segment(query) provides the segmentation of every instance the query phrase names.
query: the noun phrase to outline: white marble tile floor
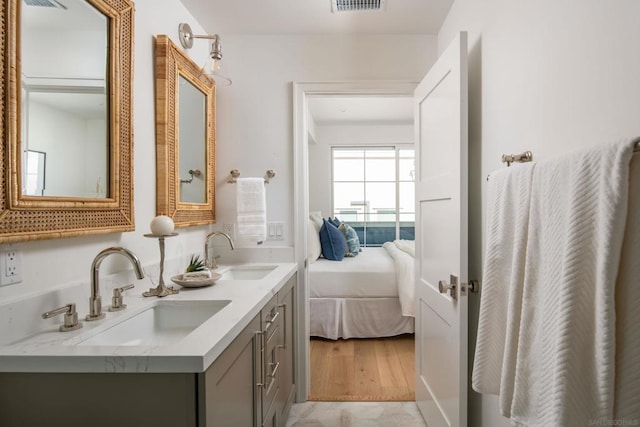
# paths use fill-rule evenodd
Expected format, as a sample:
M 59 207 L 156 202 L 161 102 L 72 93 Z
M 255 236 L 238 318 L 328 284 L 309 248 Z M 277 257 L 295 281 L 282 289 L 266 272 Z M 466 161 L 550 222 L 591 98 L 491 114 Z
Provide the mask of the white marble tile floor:
M 289 418 L 285 427 L 413 427 L 427 427 L 418 410 L 415 402 L 317 402 L 309 401 L 304 403 L 294 404 L 291 410 Z

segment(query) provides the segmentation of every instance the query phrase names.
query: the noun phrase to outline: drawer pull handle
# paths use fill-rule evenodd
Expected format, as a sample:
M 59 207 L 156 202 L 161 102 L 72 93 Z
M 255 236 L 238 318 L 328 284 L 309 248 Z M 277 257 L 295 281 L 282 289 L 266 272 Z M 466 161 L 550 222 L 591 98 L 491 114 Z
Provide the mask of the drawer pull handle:
M 278 348 L 286 349 L 287 348 L 286 344 L 287 340 L 287 314 L 286 309 L 287 311 L 287 304 L 281 304 L 276 307 L 282 308 L 284 313 L 283 322 L 283 344 L 278 345 Z
M 271 373 L 267 375 L 273 379 L 276 375 L 280 365 L 280 362 L 276 362 L 278 363 L 269 363 L 269 365 L 273 366 L 273 367 Z M 272 365 L 276 365 L 274 366 Z
M 273 317 L 270 319 L 266 321 L 264 332 L 268 332 L 267 331 L 272 324 L 273 324 L 280 314 L 280 313 L 278 310 Z
M 256 387 L 261 387 L 265 386 L 264 371 L 262 367 L 264 363 L 264 343 L 265 331 L 255 331 L 255 338 L 259 340 L 259 341 L 256 345 L 254 341 L 254 345 L 261 350 L 259 350 L 260 366 L 261 367 L 259 375 L 260 382 L 256 383 Z

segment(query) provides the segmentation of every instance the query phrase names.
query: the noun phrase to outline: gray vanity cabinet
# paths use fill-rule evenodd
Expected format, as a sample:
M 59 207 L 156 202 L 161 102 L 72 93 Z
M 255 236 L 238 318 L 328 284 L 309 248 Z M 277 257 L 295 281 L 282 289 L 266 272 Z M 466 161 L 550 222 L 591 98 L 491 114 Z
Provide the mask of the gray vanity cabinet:
M 246 426 L 261 426 L 261 419 L 260 400 L 257 394 L 257 385 L 260 375 L 260 350 L 260 340 L 256 332 L 260 330 L 260 315 L 258 314 L 240 334 L 225 350 L 205 373 L 198 375 L 198 411 L 199 427 Z
M 294 323 L 297 293 L 296 276 L 294 275 L 278 293 L 278 308 L 280 309 L 282 318 L 282 341 L 279 348 L 281 366 L 279 376 L 279 389 L 277 398 L 278 425 L 284 427 L 292 404 L 295 398 L 295 386 L 294 382 L 295 364 L 294 341 Z
M 12 373 L 0 373 L 0 427 L 38 427 L 43 426 L 90 427 L 197 427 L 196 375 L 186 373 Z
M 296 278 L 295 274 L 285 285 L 259 312 L 204 373 L 0 373 L 0 427 L 45 426 L 140 427 L 280 427 L 285 425 L 294 397 L 294 369 Z
M 225 350 L 205 373 L 198 375 L 198 411 L 199 427 L 249 426 L 258 427 L 275 427 L 284 426 L 295 395 L 294 388 L 294 334 L 293 330 L 297 279 L 295 274 L 280 291 L 263 307 L 261 311 Z
M 279 391 L 279 384 L 280 370 L 282 365 L 280 359 L 280 348 L 282 341 L 282 313 L 277 303 L 277 296 L 276 294 L 262 310 L 262 329 L 261 336 L 263 340 L 262 345 L 262 377 L 260 382 L 260 386 L 262 407 L 262 419 L 263 423 L 269 419 L 278 416 L 276 398 Z

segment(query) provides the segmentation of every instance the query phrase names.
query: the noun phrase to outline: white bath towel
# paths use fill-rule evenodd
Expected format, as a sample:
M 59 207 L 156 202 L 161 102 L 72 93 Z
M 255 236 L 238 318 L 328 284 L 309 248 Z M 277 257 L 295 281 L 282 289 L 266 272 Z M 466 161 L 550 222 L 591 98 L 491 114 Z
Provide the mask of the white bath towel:
M 415 264 L 414 257 L 400 248 L 393 242 L 385 242 L 382 246 L 386 249 L 390 256 L 394 259 L 395 273 L 398 291 L 399 300 L 403 316 L 414 317 L 415 281 Z
M 237 178 L 237 231 L 239 236 L 248 241 L 259 242 L 266 240 L 266 194 L 264 178 Z
M 533 175 L 529 232 L 526 250 L 525 277 L 511 418 L 516 423 L 528 426 L 584 426 L 590 423 L 606 423 L 614 419 L 615 342 L 615 288 L 627 212 L 629 164 L 634 142 L 627 140 L 570 153 L 556 160 L 538 162 Z
M 640 153 L 636 153 L 631 163 L 629 182 L 629 200 L 624 239 L 616 287 L 616 374 L 614 420 L 639 420 L 640 414 L 640 281 Z
M 501 413 L 509 416 L 514 379 L 517 342 L 517 334 L 519 327 L 528 226 L 532 175 L 536 164 L 528 163 L 499 170 L 491 174 L 488 187 L 487 220 L 487 237 L 484 263 L 479 323 L 472 378 L 472 387 L 480 393 L 500 394 Z

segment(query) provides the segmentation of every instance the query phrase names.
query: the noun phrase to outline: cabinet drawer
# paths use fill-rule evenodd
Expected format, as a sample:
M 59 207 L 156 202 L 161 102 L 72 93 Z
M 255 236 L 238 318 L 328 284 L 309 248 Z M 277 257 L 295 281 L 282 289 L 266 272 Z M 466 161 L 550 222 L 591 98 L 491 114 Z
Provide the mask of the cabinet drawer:
M 262 407 L 263 418 L 265 417 L 273 404 L 279 389 L 279 383 L 278 379 L 280 368 L 279 347 L 278 347 L 280 336 L 280 327 L 279 320 L 276 320 L 269 329 L 269 333 L 264 335 L 265 339 L 263 350 L 263 386 L 261 387 Z
M 261 311 L 261 325 L 262 329 L 265 333 L 265 339 L 271 336 L 274 329 L 275 323 L 279 322 L 281 315 L 278 308 L 278 304 L 277 295 L 275 295 L 265 306 Z

